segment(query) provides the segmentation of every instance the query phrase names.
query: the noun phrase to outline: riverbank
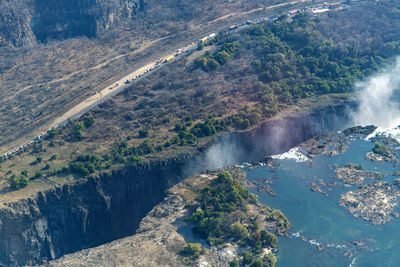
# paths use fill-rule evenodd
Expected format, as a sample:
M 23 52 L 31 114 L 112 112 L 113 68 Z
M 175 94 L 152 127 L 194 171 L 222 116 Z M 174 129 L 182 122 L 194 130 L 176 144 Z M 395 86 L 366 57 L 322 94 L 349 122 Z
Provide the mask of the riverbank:
M 235 258 L 239 258 L 245 247 L 239 246 L 235 240 L 231 240 L 221 245 L 211 247 L 190 231 L 193 226 L 185 219 L 190 215 L 189 208 L 196 199 L 199 193 L 218 178 L 216 174 L 223 170 L 233 174 L 237 181 L 246 182 L 245 173 L 237 167 L 231 167 L 220 170 L 211 171 L 193 176 L 188 178 L 169 189 L 167 195 L 162 202 L 154 207 L 141 222 L 136 234 L 101 246 L 66 255 L 43 266 L 151 266 L 185 266 L 189 265 L 196 266 L 228 266 Z M 269 219 L 269 210 L 253 202 L 249 207 L 252 216 L 259 216 L 260 227 L 269 231 L 287 232 L 274 221 L 279 219 Z M 196 257 L 189 258 L 183 251 L 185 246 L 191 242 L 202 243 L 203 252 Z
M 344 113 L 350 101 L 341 101 L 326 102 L 327 106 L 309 110 L 296 117 L 299 113 L 286 112 L 291 117 L 281 116 L 275 120 L 271 119 L 248 131 L 220 135 L 214 138 L 209 138 L 203 147 L 190 147 L 189 152 L 172 157 L 157 158 L 128 167 L 115 170 L 110 170 L 103 174 L 68 182 L 59 186 L 52 185 L 46 188 L 41 186 L 45 181 L 34 181 L 26 188 L 1 195 L 2 207 L 1 211 L 3 226 L 0 230 L 0 234 L 7 238 L 0 240 L 0 258 L 3 264 L 10 266 L 24 264 L 30 265 L 49 260 L 86 248 L 103 244 L 122 237 L 134 234 L 141 219 L 157 204 L 165 197 L 165 190 L 200 169 L 209 169 L 214 157 L 223 157 L 226 146 L 235 146 L 240 149 L 248 148 L 220 164 L 233 164 L 251 158 L 257 159 L 280 150 L 282 152 L 321 131 L 338 129 L 332 118 Z M 298 134 L 292 138 L 284 139 L 278 145 L 273 137 L 277 127 L 289 133 L 296 129 Z M 324 127 L 315 124 L 315 122 L 323 122 Z M 250 150 L 256 151 L 249 155 Z

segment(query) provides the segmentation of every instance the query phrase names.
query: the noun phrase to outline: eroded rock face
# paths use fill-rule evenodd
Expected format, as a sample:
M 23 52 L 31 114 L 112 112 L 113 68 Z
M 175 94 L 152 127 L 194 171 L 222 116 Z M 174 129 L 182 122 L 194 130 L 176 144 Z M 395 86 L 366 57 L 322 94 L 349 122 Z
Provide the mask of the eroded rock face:
M 0 47 L 5 46 L 11 46 L 18 47 L 24 45 L 32 45 L 36 43 L 36 38 L 33 33 L 30 27 L 30 22 L 32 15 L 32 11 L 28 4 L 21 1 L 12 1 L 0 0 Z
M 124 0 L 116 0 L 112 1 L 100 0 L 66 0 L 62 1 L 56 0 L 35 0 L 34 7 L 34 15 L 31 22 L 32 30 L 39 42 L 45 42 L 48 40 L 60 40 L 72 37 L 81 36 L 86 36 L 90 38 L 95 37 L 98 32 L 112 28 L 112 27 L 132 18 L 140 6 L 140 1 Z
M 90 38 L 95 37 L 98 33 L 131 20 L 144 4 L 143 0 L 36 0 L 18 0 L 12 1 L 0 0 L 0 46 L 4 46 L 8 45 L 15 46 L 31 45 L 38 43 L 44 43 L 51 40 L 61 40 L 72 37 L 85 36 Z
M 186 244 L 185 237 L 181 229 L 191 225 L 184 219 L 189 214 L 188 204 L 193 202 L 198 190 L 203 190 L 216 176 L 217 170 L 195 175 L 184 180 L 168 190 L 168 194 L 161 203 L 156 206 L 143 218 L 138 229 L 134 235 L 117 240 L 107 244 L 66 255 L 41 266 L 44 267 L 61 267 L 68 266 L 73 267 L 118 266 L 140 267 L 167 266 L 175 267 L 186 266 L 226 266 L 246 248 L 239 246 L 233 242 L 228 242 L 218 246 L 203 246 L 205 252 L 198 258 L 188 260 L 181 252 Z M 261 227 L 268 230 L 288 235 L 289 229 L 278 224 L 276 220 L 267 218 L 270 211 L 263 210 L 260 205 L 250 205 L 251 214 L 256 214 L 260 216 Z M 246 174 L 235 166 L 222 169 L 231 171 L 240 177 L 240 181 L 246 182 Z M 264 251 L 271 254 L 271 247 Z
M 173 180 L 175 176 L 176 165 L 168 166 L 154 166 L 116 171 L 111 173 L 89 178 L 39 193 L 37 196 L 10 203 L 4 203 L 0 209 L 0 266 L 32 266 L 81 249 L 102 244 L 134 233 L 138 226 L 141 219 L 158 203 L 164 198 L 164 190 L 168 188 L 168 181 Z

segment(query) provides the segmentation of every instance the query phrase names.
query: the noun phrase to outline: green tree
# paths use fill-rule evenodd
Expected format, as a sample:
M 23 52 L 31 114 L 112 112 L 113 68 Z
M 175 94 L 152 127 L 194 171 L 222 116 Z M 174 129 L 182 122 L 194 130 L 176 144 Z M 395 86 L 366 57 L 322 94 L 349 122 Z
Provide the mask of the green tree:
M 140 130 L 139 131 L 139 137 L 141 138 L 145 138 L 149 136 L 149 130 L 142 129 Z
M 59 136 L 60 130 L 58 128 L 52 127 L 54 128 L 51 128 L 47 135 L 48 139 L 52 139 L 56 137 L 58 134 Z
M 17 190 L 26 187 L 29 183 L 29 182 L 28 178 L 24 175 L 15 175 L 15 174 L 11 176 L 10 181 L 10 187 L 15 190 Z
M 230 262 L 230 267 L 240 267 L 240 266 L 239 262 L 237 258 L 236 258 Z
M 74 136 L 75 140 L 76 140 L 80 141 L 84 139 L 84 135 L 83 133 L 84 127 L 85 127 L 83 122 L 77 122 L 74 127 Z
M 387 156 L 389 155 L 389 149 L 384 145 L 379 143 L 375 143 L 375 145 L 372 150 L 373 150 L 373 152 L 380 155 Z
M 86 115 L 88 116 L 83 117 L 83 122 L 85 127 L 88 128 L 92 126 L 93 126 L 93 125 L 95 121 L 94 117 L 90 115 Z
M 230 55 L 225 51 L 220 51 L 222 52 L 218 52 L 214 57 L 214 58 L 220 65 L 224 65 L 230 58 Z
M 270 253 L 269 253 L 264 256 L 263 261 L 269 265 L 265 265 L 268 267 L 275 267 L 277 260 L 274 254 Z
M 243 226 L 240 222 L 236 222 L 232 224 L 231 223 L 230 229 L 230 233 L 231 231 L 232 236 L 240 240 L 246 238 L 248 235 L 248 231 L 245 226 Z

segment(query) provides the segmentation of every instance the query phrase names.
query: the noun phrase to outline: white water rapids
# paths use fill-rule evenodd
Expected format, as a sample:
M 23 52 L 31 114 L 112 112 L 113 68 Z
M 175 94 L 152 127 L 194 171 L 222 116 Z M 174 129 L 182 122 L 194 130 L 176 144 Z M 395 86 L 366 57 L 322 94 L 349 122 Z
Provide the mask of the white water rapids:
M 374 76 L 356 85 L 357 90 L 362 92 L 358 96 L 359 102 L 358 109 L 354 112 L 352 114 L 353 125 L 359 125 L 363 126 L 370 125 L 374 125 L 378 127 L 368 138 L 378 135 L 385 135 L 396 139 L 400 142 L 400 59 L 398 57 L 395 63 L 391 68 L 388 68 Z

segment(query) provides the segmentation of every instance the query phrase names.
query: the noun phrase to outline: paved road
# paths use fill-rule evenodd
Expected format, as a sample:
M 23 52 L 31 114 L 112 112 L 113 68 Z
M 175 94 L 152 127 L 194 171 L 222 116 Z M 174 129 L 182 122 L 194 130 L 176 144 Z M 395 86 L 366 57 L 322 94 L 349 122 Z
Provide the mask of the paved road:
M 145 65 L 131 73 L 121 78 L 120 80 L 113 84 L 108 86 L 99 92 L 80 103 L 75 106 L 58 118 L 51 124 L 50 128 L 54 127 L 58 127 L 64 125 L 67 121 L 71 119 L 75 119 L 79 117 L 92 108 L 98 105 L 106 100 L 122 91 L 128 87 L 125 83 L 126 80 L 130 80 L 139 75 L 143 75 L 146 71 L 155 67 L 155 62 Z M 219 21 L 227 18 L 233 16 L 251 14 L 259 11 L 266 10 L 270 10 L 296 4 L 312 2 L 312 0 L 300 0 L 298 1 L 293 1 L 270 6 L 266 7 L 259 8 L 244 12 L 240 13 L 234 13 L 223 16 L 206 23 L 211 23 Z M 187 51 L 194 50 L 197 46 L 192 43 L 186 47 Z M 167 58 L 170 56 L 175 55 L 175 53 L 163 56 Z M 164 65 L 160 65 L 159 68 Z M 182 50 L 185 48 L 181 48 Z
M 78 104 L 56 119 L 51 123 L 49 128 L 64 126 L 69 120 L 78 118 L 91 109 L 107 100 L 129 87 L 132 84 L 126 84 L 125 81 L 135 79 L 135 82 L 145 77 L 154 71 L 164 67 L 178 58 L 183 56 L 186 54 L 184 53 L 169 62 L 161 64 L 156 68 L 156 62 L 149 63 L 143 66 L 110 85 Z M 253 14 L 263 10 L 272 10 L 278 8 L 291 6 L 288 10 L 295 5 L 301 5 L 296 8 L 304 8 L 313 6 L 312 1 L 314 0 L 299 0 L 297 1 L 293 1 L 251 10 L 240 13 L 232 13 L 213 20 L 207 23 L 207 24 L 219 21 L 233 16 L 244 15 L 249 15 L 249 19 L 264 19 L 255 17 Z M 14 149 L 4 154 L 3 156 L 12 154 L 39 139 L 47 133 L 43 133 L 35 138 L 35 139 L 18 146 Z M 198 44 L 192 43 L 185 47 L 181 47 L 182 51 L 186 50 L 188 52 L 195 50 Z M 176 52 L 163 56 L 163 58 L 167 58 L 176 54 Z M 249 26 L 242 24 L 236 29 Z M 101 67 L 105 64 L 95 67 Z M 53 80 L 49 83 L 55 82 Z M 272 17 L 276 16 L 275 13 Z M 151 69 L 153 71 L 147 71 Z M 139 49 L 143 50 L 144 48 Z M 132 52 L 136 53 L 137 51 Z M 123 57 L 124 55 L 119 56 Z
M 58 127 L 64 125 L 68 120 L 78 118 L 92 108 L 102 103 L 111 97 L 115 95 L 132 85 L 124 83 L 128 80 L 135 80 L 135 82 L 141 79 L 157 69 L 160 69 L 171 62 L 172 62 L 183 55 L 183 53 L 169 62 L 161 64 L 156 68 L 156 62 L 150 63 L 143 66 L 131 73 L 123 77 L 119 80 L 111 85 L 108 86 L 75 106 L 58 118 L 52 123 L 50 128 L 54 127 Z M 189 46 L 181 48 L 182 50 L 186 49 L 187 53 L 197 48 L 197 45 L 192 43 Z M 171 56 L 175 56 L 176 52 L 167 55 L 163 58 L 167 58 Z

